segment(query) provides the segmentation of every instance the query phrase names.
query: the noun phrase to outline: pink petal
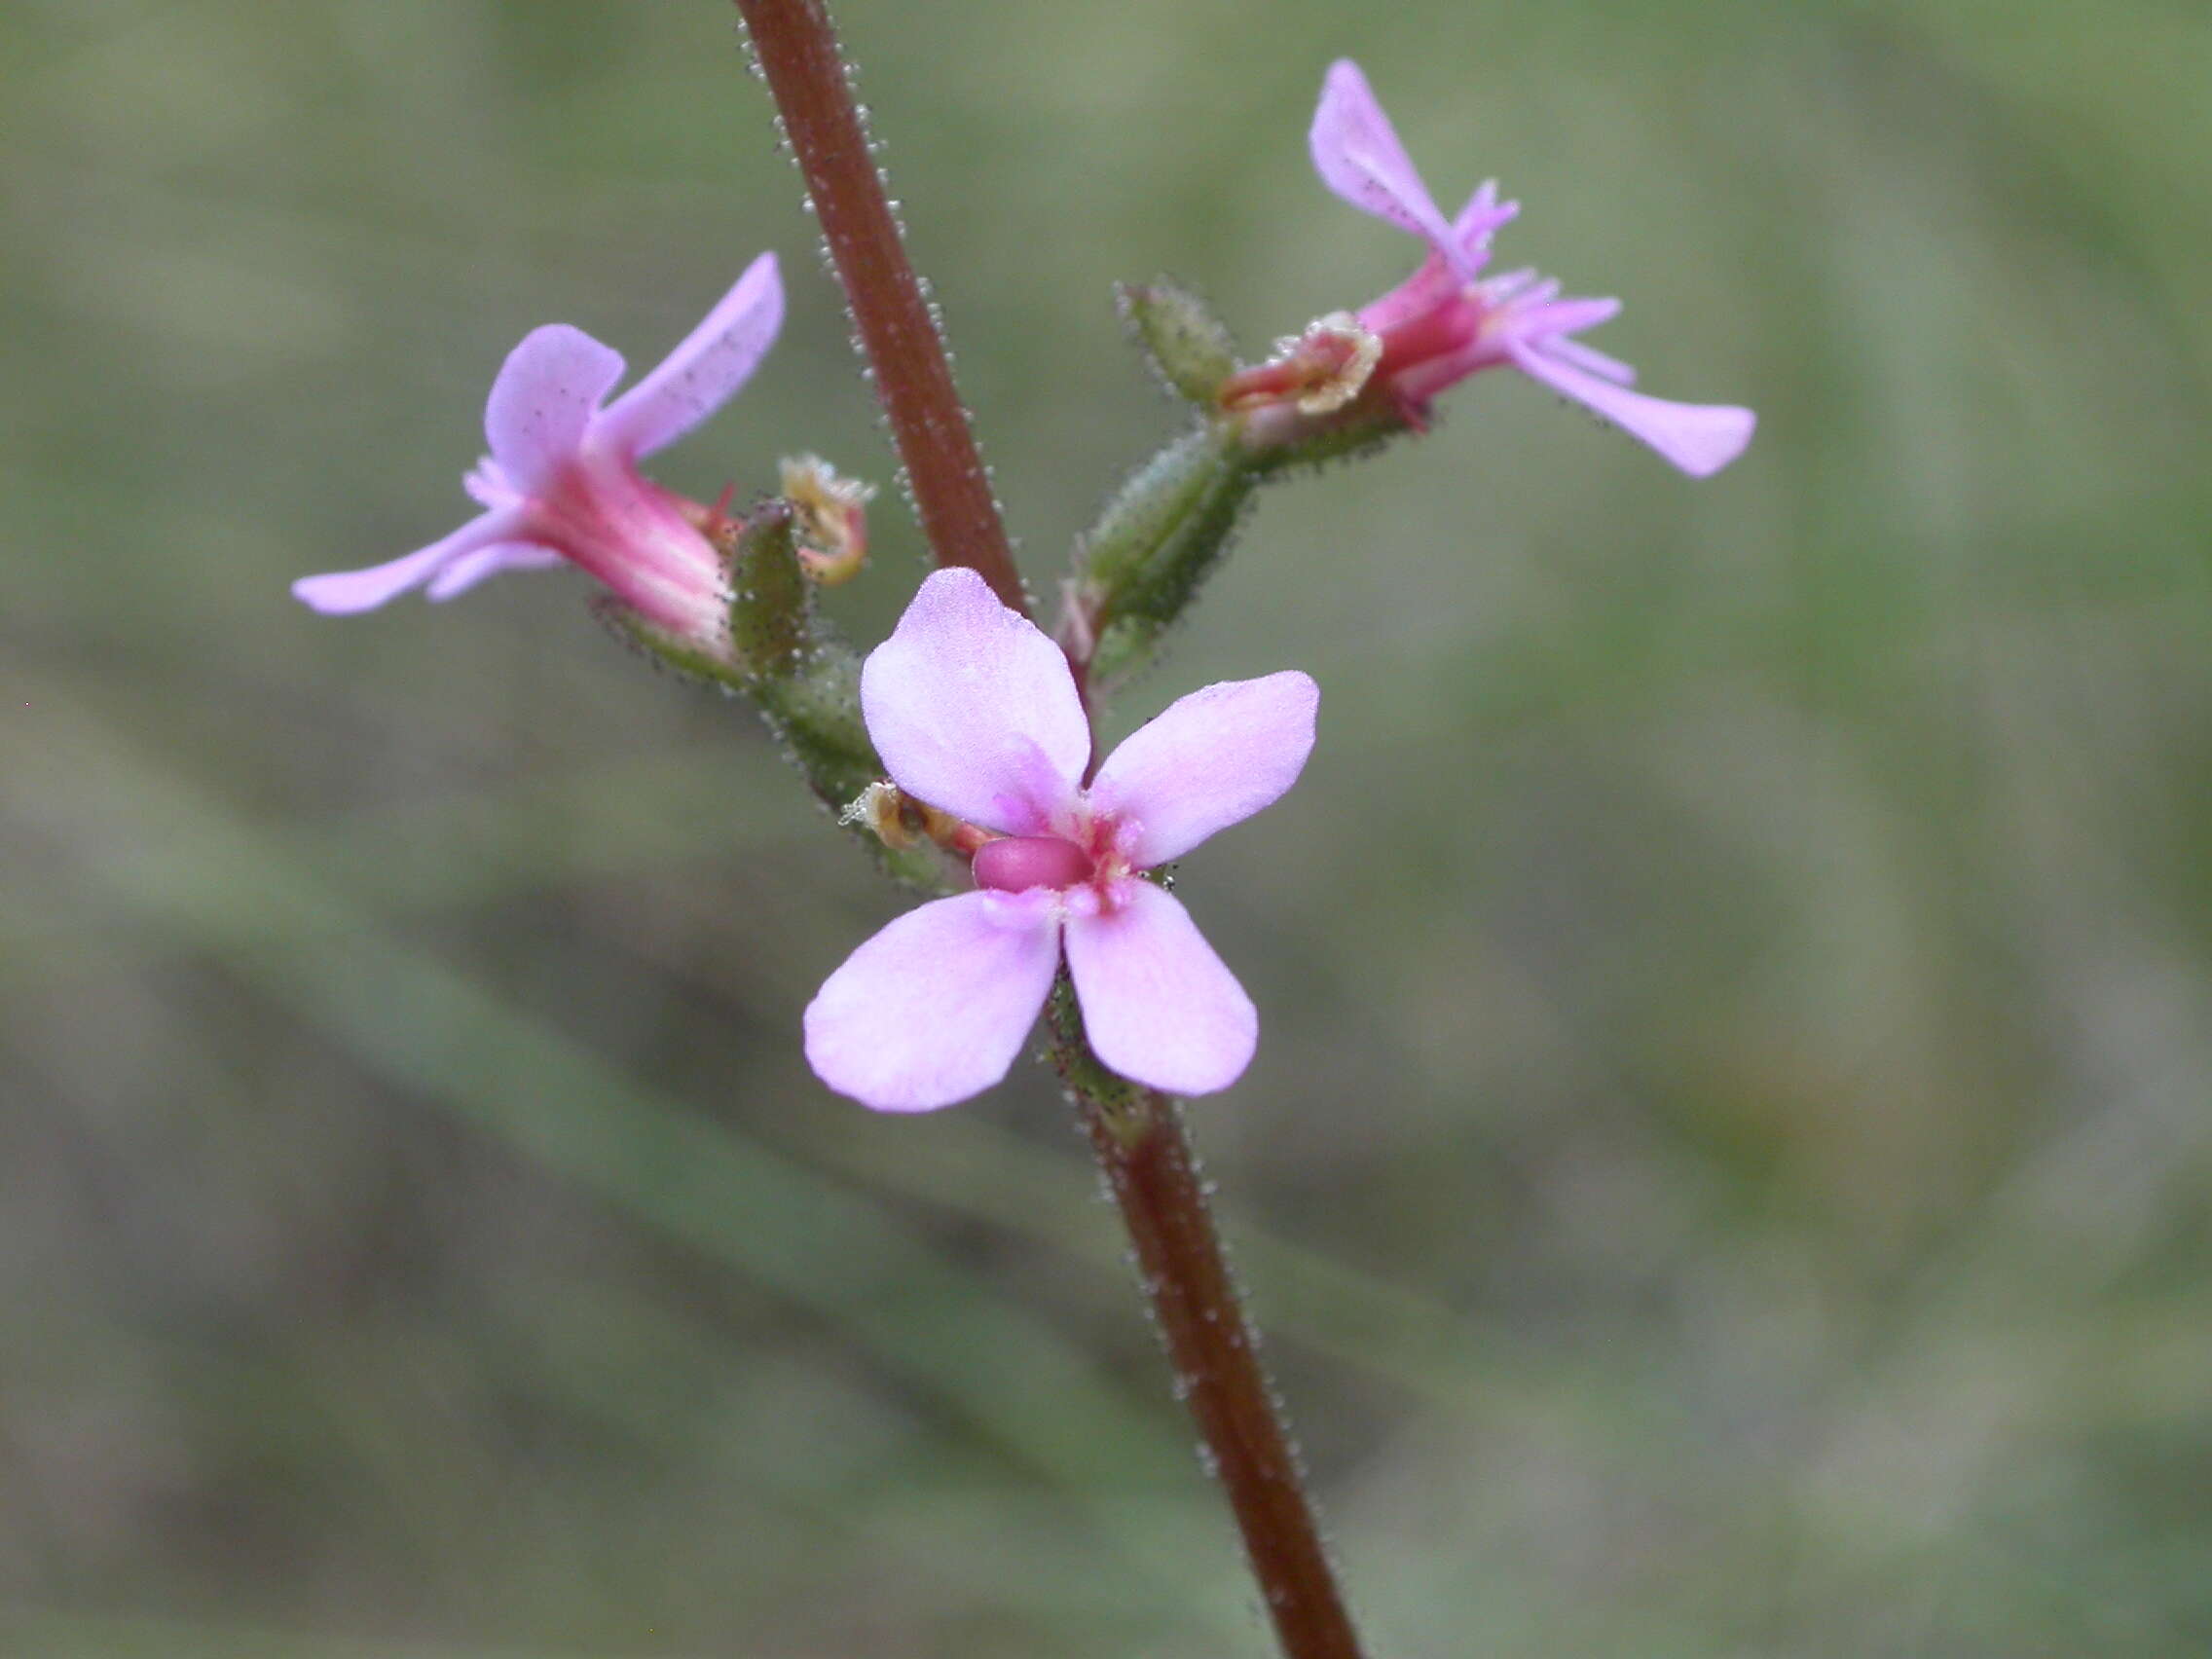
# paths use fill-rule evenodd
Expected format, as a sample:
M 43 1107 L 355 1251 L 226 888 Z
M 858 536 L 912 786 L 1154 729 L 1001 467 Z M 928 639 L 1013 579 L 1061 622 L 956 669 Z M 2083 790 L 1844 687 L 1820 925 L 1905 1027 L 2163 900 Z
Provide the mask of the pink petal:
M 1748 445 L 1755 426 L 1755 414 L 1742 407 L 1690 405 L 1654 398 L 1614 384 L 1545 353 L 1539 347 L 1509 340 L 1505 346 L 1514 362 L 1530 376 L 1584 406 L 1650 447 L 1677 467 L 1693 477 L 1709 476 L 1736 459 Z
M 775 255 L 766 252 L 758 256 L 702 322 L 655 368 L 600 414 L 593 430 L 618 452 L 637 457 L 652 453 L 689 431 L 726 402 L 748 380 L 774 340 L 784 315 L 784 298 Z
M 430 582 L 452 565 L 511 536 L 518 525 L 519 513 L 505 509 L 484 512 L 438 542 L 386 564 L 357 571 L 326 573 L 300 578 L 292 584 L 293 595 L 311 608 L 326 614 L 348 614 L 374 608 L 412 588 Z
M 1002 1079 L 1028 1037 L 1050 990 L 1059 961 L 1059 932 L 1051 894 L 1021 896 L 980 891 L 932 902 L 893 921 L 864 944 L 830 977 L 804 1014 L 807 1060 L 826 1085 L 880 1111 L 927 1111 L 967 1099 Z
M 1138 867 L 1150 867 L 1182 855 L 1221 830 L 1248 818 L 1279 798 L 1296 781 L 1312 748 L 1319 688 L 1306 674 L 1288 670 L 1255 680 L 1215 683 L 1181 698 L 1120 745 L 1102 765 L 1088 792 L 1094 810 L 1140 826 L 1129 855 Z
M 963 819 L 1013 834 L 1037 833 L 1075 792 L 1091 749 L 1088 722 L 1062 651 L 1034 625 L 1002 604 L 976 571 L 951 567 L 926 578 L 893 634 L 866 658 L 862 677 L 862 700 L 868 730 L 891 776 L 907 793 Z
M 465 493 L 482 506 L 492 508 L 512 505 L 520 498 L 519 493 L 510 485 L 496 461 L 485 455 L 463 478 L 462 485 Z
M 1317 171 L 1328 188 L 1349 203 L 1426 240 L 1454 268 L 1462 281 L 1473 281 L 1480 262 L 1471 261 L 1412 164 L 1357 64 L 1342 58 L 1329 68 L 1309 134 L 1309 150 Z
M 1092 916 L 1070 916 L 1066 928 L 1066 954 L 1090 1044 L 1100 1059 L 1113 1070 L 1140 1084 L 1184 1095 L 1224 1089 L 1241 1075 L 1256 1049 L 1257 1014 L 1248 997 L 1197 929 L 1179 901 L 1148 881 L 1125 882 L 1118 908 Z
M 449 562 L 428 581 L 424 597 L 433 602 L 442 602 L 459 595 L 502 571 L 547 569 L 564 563 L 563 556 L 553 549 L 525 542 L 500 542 L 464 554 Z
M 535 328 L 509 354 L 493 385 L 486 409 L 486 431 L 494 459 L 510 487 L 523 496 L 536 495 L 554 472 L 573 457 L 600 403 L 624 371 L 622 355 L 579 330 L 564 323 Z
M 1563 336 L 1554 336 L 1544 341 L 1542 349 L 1544 352 L 1619 385 L 1632 386 L 1637 378 L 1635 369 L 1630 365 L 1580 341 Z
M 1493 307 L 1502 307 L 1510 301 L 1525 298 L 1544 280 L 1534 267 L 1523 267 L 1495 275 L 1483 280 L 1481 284 L 1481 296 L 1485 303 Z M 1556 282 L 1551 285 L 1555 293 L 1558 286 Z
M 1487 259 L 1487 244 L 1493 233 L 1518 216 L 1520 209 L 1519 202 L 1498 203 L 1496 180 L 1485 180 L 1471 198 L 1452 225 L 1453 240 L 1472 257 L 1478 254 Z

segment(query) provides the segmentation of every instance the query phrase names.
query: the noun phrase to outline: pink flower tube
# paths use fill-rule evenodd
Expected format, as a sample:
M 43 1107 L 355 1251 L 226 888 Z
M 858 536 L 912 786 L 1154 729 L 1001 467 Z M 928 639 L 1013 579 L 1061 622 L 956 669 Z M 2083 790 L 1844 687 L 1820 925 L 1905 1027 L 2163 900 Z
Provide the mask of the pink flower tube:
M 1181 699 L 1117 748 L 1086 788 L 1090 728 L 1062 653 L 1036 626 L 1001 604 L 975 571 L 948 568 L 929 576 L 890 639 L 869 655 L 862 675 L 863 713 L 881 758 L 903 793 L 997 833 L 973 859 L 977 891 L 927 903 L 888 924 L 830 977 L 805 1013 L 806 1055 L 827 1085 L 882 1111 L 925 1111 L 962 1101 L 1000 1081 L 1027 1040 L 1064 955 L 1093 1051 L 1107 1066 L 1137 1083 L 1182 1094 L 1222 1090 L 1241 1075 L 1256 1049 L 1257 1012 L 1175 898 L 1143 875 L 1271 804 L 1295 783 L 1312 747 L 1318 688 L 1296 671 L 1211 685 Z
M 508 355 L 492 387 L 484 420 L 490 453 L 462 482 L 483 511 L 451 535 L 410 555 L 370 569 L 304 577 L 292 585 L 296 598 L 325 614 L 364 611 L 419 586 L 433 602 L 451 598 L 502 570 L 545 568 L 566 561 L 589 572 L 647 623 L 697 648 L 719 653 L 726 646 L 728 598 L 721 558 L 702 529 L 707 511 L 641 476 L 637 461 L 699 425 L 744 385 L 773 341 L 782 320 L 783 298 L 775 256 L 763 253 L 668 358 L 609 405 L 601 406 L 625 370 L 622 355 L 574 327 L 559 323 L 535 329 Z

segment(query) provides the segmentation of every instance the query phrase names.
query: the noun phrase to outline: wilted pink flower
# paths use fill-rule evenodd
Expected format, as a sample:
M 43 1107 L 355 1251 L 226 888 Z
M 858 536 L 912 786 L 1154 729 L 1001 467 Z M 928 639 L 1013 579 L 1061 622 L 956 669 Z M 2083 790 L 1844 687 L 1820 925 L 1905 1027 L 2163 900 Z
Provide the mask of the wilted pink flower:
M 1092 1049 L 1107 1066 L 1137 1083 L 1183 1094 L 1220 1090 L 1241 1075 L 1257 1043 L 1256 1010 L 1173 896 L 1142 875 L 1273 802 L 1294 784 L 1311 749 L 1318 688 L 1300 672 L 1214 684 L 1181 699 L 1117 748 L 1085 787 L 1091 743 L 1085 712 L 1061 651 L 1031 623 L 1001 604 L 975 571 L 947 568 L 928 577 L 892 636 L 866 659 L 861 693 L 868 730 L 893 779 L 907 795 L 999 833 L 974 856 L 977 891 L 929 903 L 887 925 L 831 975 L 804 1014 L 808 1061 L 829 1086 L 880 1110 L 925 1111 L 964 1100 L 1001 1080 L 1024 1043 L 1065 956 Z
M 1498 202 L 1494 181 L 1482 184 L 1455 221 L 1446 222 L 1355 63 L 1341 59 L 1329 69 L 1309 136 L 1311 156 L 1323 182 L 1344 200 L 1426 240 L 1430 254 L 1413 277 L 1357 313 L 1356 323 L 1381 342 L 1372 382 L 1419 420 L 1438 392 L 1481 369 L 1507 362 L 1645 443 L 1687 474 L 1707 476 L 1734 460 L 1750 441 L 1756 420 L 1748 408 L 1680 404 L 1629 390 L 1636 375 L 1629 366 L 1570 337 L 1617 314 L 1617 299 L 1561 298 L 1558 284 L 1525 269 L 1483 277 L 1493 234 L 1516 216 L 1519 203 Z M 1325 329 L 1321 347 L 1335 344 Z
M 491 453 L 463 479 L 464 490 L 486 509 L 456 532 L 418 552 L 371 569 L 305 577 L 292 585 L 296 598 L 326 614 L 372 609 L 410 588 L 423 587 L 433 602 L 451 598 L 502 570 L 544 568 L 565 560 L 589 572 L 647 622 L 695 646 L 718 649 L 726 638 L 727 594 L 721 559 L 702 529 L 709 513 L 640 475 L 637 461 L 682 436 L 713 413 L 744 384 L 774 339 L 782 318 L 783 298 L 775 256 L 764 253 L 668 358 L 609 405 L 601 404 L 625 370 L 622 355 L 571 325 L 537 327 L 508 355 L 492 387 L 484 421 Z

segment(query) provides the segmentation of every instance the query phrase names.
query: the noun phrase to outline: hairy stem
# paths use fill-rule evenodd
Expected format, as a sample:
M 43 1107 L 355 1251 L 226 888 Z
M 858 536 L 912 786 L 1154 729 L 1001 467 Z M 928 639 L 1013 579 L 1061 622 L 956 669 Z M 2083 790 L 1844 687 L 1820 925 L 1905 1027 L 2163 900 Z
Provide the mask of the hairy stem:
M 933 555 L 940 566 L 961 565 L 979 571 L 1005 604 L 1027 615 L 1026 596 L 938 329 L 904 249 L 826 9 L 818 0 L 736 0 L 800 168 L 854 316 Z
M 1085 1127 L 1134 1242 L 1139 1272 L 1182 1393 L 1230 1501 L 1282 1651 L 1290 1659 L 1360 1659 L 1361 1649 L 1326 1554 L 1286 1430 L 1257 1354 L 1255 1342 L 1212 1221 L 1204 1187 L 1175 1101 L 1107 1072 L 1088 1048 L 1073 995 L 1063 979 L 1049 1008 L 1055 1065 L 1078 1101 Z

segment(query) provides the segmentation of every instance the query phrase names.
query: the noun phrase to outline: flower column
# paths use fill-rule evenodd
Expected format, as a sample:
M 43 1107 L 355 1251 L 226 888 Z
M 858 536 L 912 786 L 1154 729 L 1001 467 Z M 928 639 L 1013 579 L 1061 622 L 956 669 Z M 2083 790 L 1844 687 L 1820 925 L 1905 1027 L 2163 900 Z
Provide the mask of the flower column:
M 1360 1647 L 1329 1567 L 1284 1430 L 1252 1348 L 1177 1115 L 1164 1097 L 1113 1077 L 1091 1054 L 1066 998 L 1053 997 L 1054 1060 L 1082 1103 L 1085 1120 L 1135 1242 L 1143 1277 L 1190 1406 L 1230 1497 L 1278 1640 L 1288 1659 L 1359 1659 Z M 941 350 L 907 264 L 826 13 L 814 0 L 737 0 L 830 244 L 939 566 L 976 567 L 1009 607 L 1020 608 L 1020 584 Z

